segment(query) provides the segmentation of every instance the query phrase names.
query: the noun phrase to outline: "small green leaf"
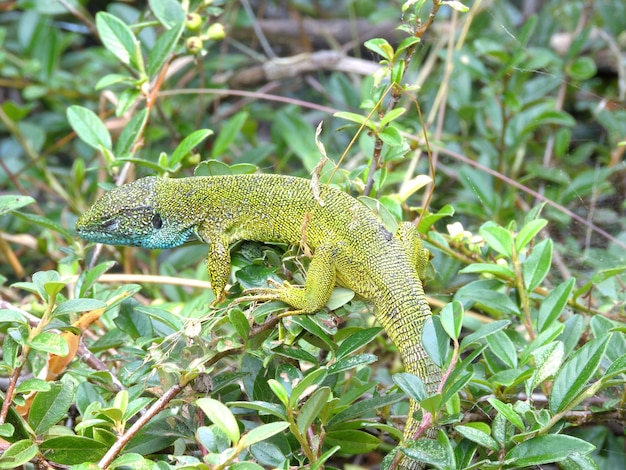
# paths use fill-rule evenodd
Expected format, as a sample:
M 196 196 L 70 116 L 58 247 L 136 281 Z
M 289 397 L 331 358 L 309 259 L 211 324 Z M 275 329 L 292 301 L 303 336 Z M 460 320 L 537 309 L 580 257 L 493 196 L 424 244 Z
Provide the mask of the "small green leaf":
M 306 375 L 293 389 L 289 401 L 289 406 L 293 407 L 302 397 L 309 395 L 325 380 L 328 374 L 328 370 L 324 367 L 312 371 Z
M 486 336 L 486 341 L 493 353 L 505 364 L 510 368 L 513 369 L 517 367 L 517 353 L 514 345 L 510 338 L 502 331 L 498 331 Z
M 405 399 L 405 395 L 402 393 L 395 393 L 380 397 L 374 397 L 357 402 L 344 409 L 332 418 L 329 423 L 331 427 L 336 424 L 344 422 L 368 413 L 373 413 L 377 408 L 384 407 Z
M 526 394 L 530 397 L 535 387 L 550 377 L 557 373 L 561 366 L 564 355 L 564 347 L 562 341 L 554 341 L 538 348 L 532 352 L 535 361 L 536 367 L 530 380 L 526 381 Z
M 510 231 L 492 222 L 487 222 L 480 227 L 479 232 L 483 238 L 492 249 L 508 258 L 511 258 L 513 243 L 513 238 Z
M 420 440 L 407 442 L 400 450 L 406 455 L 412 459 L 432 465 L 438 468 L 449 468 L 452 458 L 447 447 L 435 440 L 431 439 L 418 439 Z
M 16 323 L 27 324 L 27 319 L 20 311 L 7 309 L 0 309 L 0 323 Z
M 388 124 L 393 121 L 395 120 L 406 112 L 405 108 L 399 107 L 401 108 L 395 108 L 386 113 L 381 119 L 380 122 L 379 126 L 380 128 L 384 128 Z
M 479 342 L 484 338 L 506 327 L 511 322 L 507 320 L 499 320 L 494 322 L 488 323 L 482 326 L 476 331 L 464 337 L 461 343 L 460 348 L 460 352 L 467 348 L 471 345 Z
M 503 279 L 514 279 L 515 275 L 513 271 L 509 267 L 498 264 L 488 263 L 475 263 L 467 266 L 459 271 L 459 273 L 464 274 L 474 274 L 474 273 L 495 275 Z
M 594 375 L 601 361 L 608 344 L 611 334 L 603 337 L 595 339 L 589 342 L 573 354 L 563 367 L 555 379 L 550 397 L 550 410 L 554 413 L 559 412 L 571 404 L 574 399 L 585 389 L 587 383 Z
M 46 458 L 56 463 L 64 465 L 75 465 L 91 461 L 96 462 L 102 458 L 106 453 L 110 446 L 105 443 L 87 437 L 67 435 L 67 436 L 50 437 L 45 439 L 40 445 L 41 451 L 45 452 Z
M 215 138 L 211 152 L 211 158 L 221 158 L 226 153 L 241 131 L 244 125 L 249 118 L 249 112 L 245 111 L 240 111 L 233 116 L 224 123 Z
M 363 431 L 357 430 L 338 430 L 334 431 L 327 431 L 325 439 L 325 444 L 332 446 L 340 446 L 343 453 L 354 454 L 363 454 L 371 451 L 377 448 L 380 444 L 379 439 L 372 435 Z
M 411 398 L 417 401 L 421 401 L 426 398 L 427 394 L 422 380 L 418 377 L 410 373 L 404 372 L 395 374 L 392 377 L 393 381 Z
M 515 239 L 515 244 L 517 252 L 520 253 L 523 249 L 538 233 L 542 229 L 547 225 L 547 220 L 543 219 L 534 219 L 525 224 L 522 228 L 517 235 Z
M 365 365 L 370 364 L 377 361 L 377 356 L 372 354 L 361 354 L 345 357 L 331 365 L 328 369 L 328 374 L 335 374 L 346 371 L 352 369 L 361 365 Z
M 87 298 L 77 298 L 68 300 L 58 305 L 54 312 L 54 315 L 62 315 L 72 313 L 85 312 L 103 308 L 104 308 L 108 305 L 106 303 L 100 300 Z
M 201 129 L 196 131 L 195 131 L 183 139 L 174 151 L 170 159 L 170 167 L 175 168 L 182 160 L 186 156 L 206 138 L 213 134 L 213 131 L 209 129 Z
M 592 452 L 595 448 L 595 446 L 587 442 L 572 436 L 561 434 L 550 434 L 535 437 L 523 442 L 512 449 L 506 455 L 505 460 L 511 460 L 509 466 L 520 467 L 529 467 L 552 463 L 559 462 L 565 459 L 572 453 L 576 452 L 584 454 Z
M 124 127 L 117 141 L 115 149 L 115 154 L 120 158 L 125 158 L 131 155 L 133 148 L 136 144 L 136 140 L 139 135 L 141 130 L 146 124 L 148 117 L 148 113 L 146 107 L 135 114 Z
M 290 426 L 288 422 L 274 422 L 272 423 L 266 424 L 256 427 L 243 436 L 241 445 L 244 447 L 248 447 L 256 443 L 267 439 L 281 432 Z
M 469 7 L 468 7 L 461 2 L 457 0 L 445 0 L 447 1 L 442 1 L 442 5 L 446 5 L 459 12 L 464 13 L 469 11 Z
M 562 283 L 550 292 L 548 296 L 541 303 L 537 319 L 537 330 L 542 331 L 551 325 L 561 314 L 574 287 L 576 279 L 575 278 L 571 278 Z
M 363 347 L 373 340 L 377 336 L 379 335 L 383 328 L 375 327 L 377 328 L 370 328 L 361 330 L 354 333 L 347 337 L 339 346 L 337 350 L 336 356 L 338 360 L 354 352 Z
M 20 383 L 15 390 L 16 393 L 27 393 L 35 391 L 36 392 L 42 392 L 50 390 L 51 386 L 50 382 L 41 379 L 33 378 L 29 378 Z
M 149 0 L 149 6 L 154 15 L 161 24 L 168 28 L 174 28 L 178 25 L 184 23 L 185 19 L 185 12 L 179 1 L 175 0 Z
M 496 452 L 499 450 L 499 446 L 497 442 L 487 433 L 483 431 L 472 426 L 459 425 L 455 426 L 455 430 L 460 434 L 471 441 L 476 443 L 493 451 Z
M 376 128 L 375 124 L 369 119 L 365 116 L 359 114 L 348 112 L 336 112 L 333 116 L 338 118 L 343 119 L 354 122 L 362 126 L 368 127 L 370 129 L 374 131 Z
M 230 440 L 234 444 L 238 443 L 240 438 L 239 428 L 236 420 L 233 414 L 228 407 L 219 401 L 211 398 L 201 398 L 196 401 L 196 403 L 206 415 Z
M 112 143 L 110 133 L 104 124 L 94 112 L 84 107 L 73 105 L 68 108 L 66 112 L 67 118 L 70 124 L 80 139 L 88 145 L 96 150 L 100 150 L 100 146 L 110 150 L 112 149 Z
M 614 361 L 608 368 L 602 378 L 602 380 L 607 380 L 613 377 L 613 376 L 621 374 L 626 372 L 626 353 Z
M 445 363 L 450 349 L 450 339 L 441 325 L 440 317 L 429 317 L 424 324 L 422 334 L 422 343 L 432 360 L 440 367 Z
M 245 341 L 247 341 L 250 330 L 250 324 L 244 313 L 239 309 L 233 309 L 229 311 L 228 316 L 230 322 L 233 326 L 241 338 Z
M 577 80 L 584 81 L 589 79 L 596 75 L 597 71 L 596 65 L 594 61 L 591 57 L 587 56 L 580 56 L 575 59 L 574 62 L 569 65 L 568 70 L 569 75 L 572 79 Z
M 151 78 L 157 76 L 168 59 L 172 57 L 181 35 L 184 30 L 184 22 L 181 21 L 180 23 L 172 22 L 171 29 L 169 29 L 162 34 L 160 36 L 148 54 L 146 75 Z
M 136 48 L 139 44 L 133 33 L 126 23 L 109 13 L 101 11 L 96 14 L 96 24 L 100 38 L 105 47 L 111 52 L 123 63 L 127 65 L 132 65 L 136 70 L 138 65 L 135 59 Z
M 380 38 L 375 38 L 365 41 L 364 46 L 370 50 L 376 53 L 386 60 L 390 61 L 393 59 L 394 53 L 393 48 L 386 39 Z
M 441 325 L 450 338 L 455 339 L 459 338 L 461 331 L 464 313 L 463 304 L 457 301 L 452 301 L 443 307 L 440 312 Z
M 249 402 L 241 401 L 242 402 L 237 401 L 233 402 L 230 402 L 229 405 L 244 408 L 252 409 L 258 411 L 260 415 L 272 415 L 282 420 L 286 420 L 287 418 L 284 407 L 278 404 L 260 401 L 253 401 Z
M 301 408 L 297 418 L 297 425 L 298 429 L 302 435 L 306 435 L 306 431 L 324 408 L 326 405 L 331 394 L 331 389 L 328 387 L 321 387 L 313 393 Z
M 30 440 L 21 440 L 12 444 L 4 451 L 0 457 L 0 469 L 15 469 L 27 463 L 37 455 L 39 451 L 37 445 Z
M 531 253 L 523 263 L 522 269 L 525 286 L 528 291 L 532 291 L 539 286 L 549 271 L 551 266 L 553 245 L 552 240 L 548 238 L 536 245 Z
M 29 424 L 37 435 L 41 435 L 64 418 L 74 399 L 74 387 L 68 382 L 62 382 L 59 384 L 51 384 L 49 391 L 38 392 L 34 397 L 28 419 Z
M 403 140 L 402 136 L 397 128 L 391 125 L 389 125 L 381 132 L 379 134 L 380 139 L 385 143 L 390 146 L 395 147 L 399 146 L 403 144 Z
M 274 379 L 268 379 L 268 385 L 272 391 L 281 402 L 285 406 L 289 406 L 289 397 L 286 389 L 281 383 Z
M 0 216 L 4 214 L 18 209 L 25 206 L 36 202 L 35 199 L 29 196 L 15 195 L 4 195 L 0 197 Z
M 515 426 L 522 432 L 525 430 L 523 420 L 510 404 L 506 404 L 495 398 L 488 398 L 488 402 L 501 414 L 510 422 Z
M 29 346 L 35 350 L 51 353 L 60 356 L 66 356 L 69 352 L 68 344 L 59 334 L 50 332 L 42 332 L 29 341 Z

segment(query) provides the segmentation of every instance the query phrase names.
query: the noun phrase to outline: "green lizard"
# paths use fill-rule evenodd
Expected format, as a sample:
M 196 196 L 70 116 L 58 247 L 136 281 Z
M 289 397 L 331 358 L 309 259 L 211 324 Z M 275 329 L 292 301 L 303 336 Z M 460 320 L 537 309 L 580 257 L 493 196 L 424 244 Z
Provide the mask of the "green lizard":
M 429 357 L 421 344 L 421 334 L 424 322 L 431 313 L 421 283 L 429 258 L 414 227 L 408 223 L 401 224 L 396 238 L 381 224 L 370 210 L 354 198 L 339 190 L 324 185 L 318 198 L 309 180 L 279 175 L 237 175 L 172 179 L 144 178 L 105 193 L 76 223 L 77 233 L 86 240 L 108 244 L 136 246 L 155 249 L 173 248 L 196 238 L 208 245 L 207 267 L 212 288 L 217 298 L 223 295 L 231 269 L 229 244 L 241 239 L 258 241 L 303 244 L 305 249 L 314 252 L 303 287 L 284 285 L 272 288 L 254 290 L 256 300 L 281 300 L 300 313 L 313 313 L 324 308 L 336 283 L 349 288 L 374 305 L 376 317 L 399 350 L 407 371 L 417 375 L 422 379 L 429 393 L 435 393 L 441 379 L 441 371 Z M 411 440 L 420 425 L 413 415 L 418 405 L 412 401 L 404 434 L 405 440 Z M 417 462 L 402 458 L 398 468 L 408 469 L 421 468 Z

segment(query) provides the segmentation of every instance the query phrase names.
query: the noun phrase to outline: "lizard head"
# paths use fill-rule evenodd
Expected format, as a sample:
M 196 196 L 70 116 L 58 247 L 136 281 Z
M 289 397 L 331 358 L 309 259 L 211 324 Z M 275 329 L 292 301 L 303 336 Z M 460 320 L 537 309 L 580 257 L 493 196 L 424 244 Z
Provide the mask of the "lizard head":
M 170 248 L 179 246 L 189 240 L 193 233 L 192 229 L 169 221 L 167 217 L 159 210 L 158 198 L 155 189 L 158 183 L 158 179 L 154 177 L 147 177 L 111 190 L 100 197 L 93 206 L 80 216 L 75 227 L 77 232 L 80 237 L 89 241 L 114 245 L 136 246 L 148 248 Z

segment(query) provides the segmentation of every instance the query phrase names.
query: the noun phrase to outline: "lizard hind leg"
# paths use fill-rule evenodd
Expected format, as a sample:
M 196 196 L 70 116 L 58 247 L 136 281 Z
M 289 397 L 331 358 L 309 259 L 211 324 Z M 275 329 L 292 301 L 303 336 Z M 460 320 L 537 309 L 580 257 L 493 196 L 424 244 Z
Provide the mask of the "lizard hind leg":
M 274 287 L 266 288 L 255 288 L 244 291 L 243 296 L 235 301 L 238 303 L 246 301 L 280 301 L 290 306 L 293 310 L 286 313 L 290 315 L 297 314 L 309 314 L 317 312 L 325 306 L 329 299 L 336 281 L 336 248 L 330 245 L 320 245 L 315 251 L 307 272 L 305 286 L 294 286 L 286 282 L 280 284 L 268 279 L 268 282 Z

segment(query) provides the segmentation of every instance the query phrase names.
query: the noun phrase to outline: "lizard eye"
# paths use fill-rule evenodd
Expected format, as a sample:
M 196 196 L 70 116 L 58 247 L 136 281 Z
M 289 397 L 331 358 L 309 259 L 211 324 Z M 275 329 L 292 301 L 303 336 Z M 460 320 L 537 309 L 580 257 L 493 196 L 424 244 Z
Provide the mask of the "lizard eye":
M 117 230 L 118 224 L 118 220 L 119 219 L 113 218 L 103 221 L 102 225 L 104 230 L 110 231 L 112 232 Z
M 161 217 L 160 214 L 156 213 L 155 213 L 152 218 L 152 226 L 156 229 L 161 229 L 163 225 L 163 222 Z

